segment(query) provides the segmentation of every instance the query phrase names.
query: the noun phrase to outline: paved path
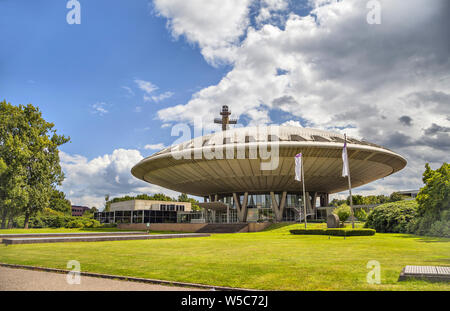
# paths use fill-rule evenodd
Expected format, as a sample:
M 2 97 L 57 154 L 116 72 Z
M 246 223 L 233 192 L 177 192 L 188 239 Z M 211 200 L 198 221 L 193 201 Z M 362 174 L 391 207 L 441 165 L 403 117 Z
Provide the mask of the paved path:
M 55 273 L 51 272 L 37 271 L 0 267 L 0 291 L 10 290 L 11 291 L 57 291 L 55 290 L 64 291 L 182 291 L 201 290 L 183 287 L 166 286 L 153 284 L 114 280 L 85 276 L 81 276 L 81 284 L 77 285 L 71 285 L 66 282 L 66 274 Z

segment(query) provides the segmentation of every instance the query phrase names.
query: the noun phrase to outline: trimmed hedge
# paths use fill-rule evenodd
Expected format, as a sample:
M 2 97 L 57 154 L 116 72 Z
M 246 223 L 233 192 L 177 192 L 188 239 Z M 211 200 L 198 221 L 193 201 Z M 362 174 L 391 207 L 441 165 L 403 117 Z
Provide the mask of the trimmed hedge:
M 370 236 L 375 234 L 377 232 L 373 229 L 356 229 L 334 228 L 330 228 L 328 229 L 300 229 L 290 230 L 291 235 L 292 234 L 299 235 L 320 235 L 341 236 Z
M 61 227 L 69 228 L 90 228 L 99 227 L 100 225 L 99 221 L 91 218 L 70 216 L 44 215 L 46 216 L 39 215 L 30 217 L 29 228 L 63 228 Z M 22 228 L 24 224 L 24 216 L 20 216 L 15 220 L 14 227 Z

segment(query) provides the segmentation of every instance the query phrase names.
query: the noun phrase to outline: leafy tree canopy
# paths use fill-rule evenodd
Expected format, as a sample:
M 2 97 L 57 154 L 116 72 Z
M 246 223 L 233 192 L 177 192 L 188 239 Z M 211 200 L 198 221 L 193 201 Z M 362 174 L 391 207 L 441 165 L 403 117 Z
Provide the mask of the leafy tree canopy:
M 3 227 L 7 216 L 16 215 L 21 213 L 25 214 L 24 227 L 28 228 L 29 217 L 48 207 L 51 196 L 55 186 L 60 185 L 64 177 L 59 161 L 58 147 L 71 139 L 55 133 L 54 124 L 44 120 L 38 108 L 30 104 L 15 106 L 3 100 L 0 104 L 0 157 L 2 177 L 0 183 L 0 202 Z

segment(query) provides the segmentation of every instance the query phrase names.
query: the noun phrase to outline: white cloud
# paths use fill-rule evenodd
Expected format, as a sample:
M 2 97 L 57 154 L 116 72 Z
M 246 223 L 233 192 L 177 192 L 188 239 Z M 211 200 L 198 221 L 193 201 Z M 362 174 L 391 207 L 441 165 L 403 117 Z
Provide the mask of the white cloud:
M 120 87 L 124 89 L 127 91 L 128 96 L 133 96 L 135 95 L 134 91 L 130 88 L 131 87 L 125 86 Z
M 289 120 L 281 124 L 281 126 L 292 126 L 303 127 L 299 121 L 295 120 Z
M 165 148 L 165 145 L 163 143 L 159 143 L 157 144 L 148 144 L 144 146 L 144 149 L 149 150 L 159 150 Z
M 366 1 L 354 0 L 341 1 L 331 0 L 308 1 L 314 10 L 308 15 L 303 17 L 287 10 L 281 27 L 271 19 L 276 14 L 281 14 L 275 1 L 267 1 L 259 7 L 268 9 L 262 24 L 256 29 L 248 25 L 248 9 L 242 9 L 230 17 L 242 21 L 233 33 L 244 35 L 240 40 L 228 40 L 226 36 L 212 34 L 212 40 L 206 38 L 209 30 L 203 31 L 194 13 L 179 1 L 158 2 L 161 15 L 167 17 L 170 29 L 174 35 L 185 35 L 190 41 L 198 43 L 206 60 L 213 64 L 224 59 L 233 59 L 233 67 L 218 84 L 204 88 L 193 95 L 188 103 L 158 110 L 158 118 L 164 122 L 191 122 L 199 115 L 209 126 L 222 105 L 229 105 L 234 117 L 248 124 L 271 124 L 270 111 L 280 111 L 294 119 L 301 117 L 305 126 L 336 131 L 384 145 L 404 155 L 411 163 L 403 171 L 376 183 L 394 188 L 409 188 L 419 184 L 425 161 L 437 164 L 447 160 L 450 147 L 450 135 L 444 129 L 450 127 L 450 109 L 448 103 L 450 96 L 450 60 L 448 56 L 449 1 L 437 0 L 431 4 L 418 0 L 408 1 L 407 11 L 403 0 L 382 0 L 382 25 L 369 25 L 366 21 Z M 402 116 L 410 118 L 409 126 L 398 120 Z M 220 17 L 212 29 L 224 22 Z M 199 18 L 205 23 L 209 23 L 209 17 Z
M 149 81 L 142 80 L 138 79 L 136 79 L 133 81 L 137 84 L 138 88 L 145 92 L 145 93 L 150 94 L 154 91 L 158 89 L 158 87 Z
M 159 102 L 168 98 L 172 97 L 174 94 L 173 92 L 167 91 L 169 92 L 165 92 L 159 95 L 153 96 L 151 97 L 154 102 Z
M 127 195 L 134 195 L 142 193 L 148 193 L 148 194 L 161 192 L 174 197 L 178 194 L 177 193 L 157 186 L 146 183 L 133 177 L 130 172 L 132 167 L 144 158 L 138 150 L 116 149 L 111 153 L 89 160 L 85 157 L 80 155 L 71 155 L 60 151 L 61 166 L 65 174 L 65 179 L 62 185 L 62 190 L 66 193 L 69 200 L 74 204 L 93 206 L 100 208 L 104 208 L 104 197 L 107 193 L 112 197 Z
M 249 24 L 249 7 L 252 2 L 251 0 L 210 0 L 206 1 L 202 0 L 153 0 L 154 7 L 157 14 L 167 18 L 167 26 L 173 36 L 176 38 L 183 36 L 191 43 L 198 44 L 205 59 L 212 64 L 217 64 L 221 62 L 232 62 L 234 59 L 234 52 L 240 36 L 244 35 L 245 31 Z
M 102 102 L 98 102 L 92 105 L 91 106 L 91 112 L 95 114 L 99 114 L 101 116 L 108 113 L 109 111 L 105 108 L 107 105 L 106 103 Z

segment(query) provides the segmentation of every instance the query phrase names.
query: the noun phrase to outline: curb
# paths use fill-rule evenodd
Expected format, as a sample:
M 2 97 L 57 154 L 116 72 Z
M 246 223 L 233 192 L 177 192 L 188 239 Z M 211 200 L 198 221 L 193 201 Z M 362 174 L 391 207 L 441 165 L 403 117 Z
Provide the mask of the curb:
M 224 291 L 256 291 L 253 289 L 238 288 L 219 286 L 215 286 L 193 283 L 152 279 L 134 277 L 114 275 L 105 274 L 89 272 L 78 272 L 82 275 L 85 276 L 126 281 L 145 283 L 153 284 L 170 286 L 187 287 L 193 288 L 213 290 Z M 35 266 L 13 264 L 1 263 L 0 261 L 0 266 L 9 268 L 20 269 L 49 272 L 64 274 L 71 272 L 71 270 L 62 269 L 50 268 Z

